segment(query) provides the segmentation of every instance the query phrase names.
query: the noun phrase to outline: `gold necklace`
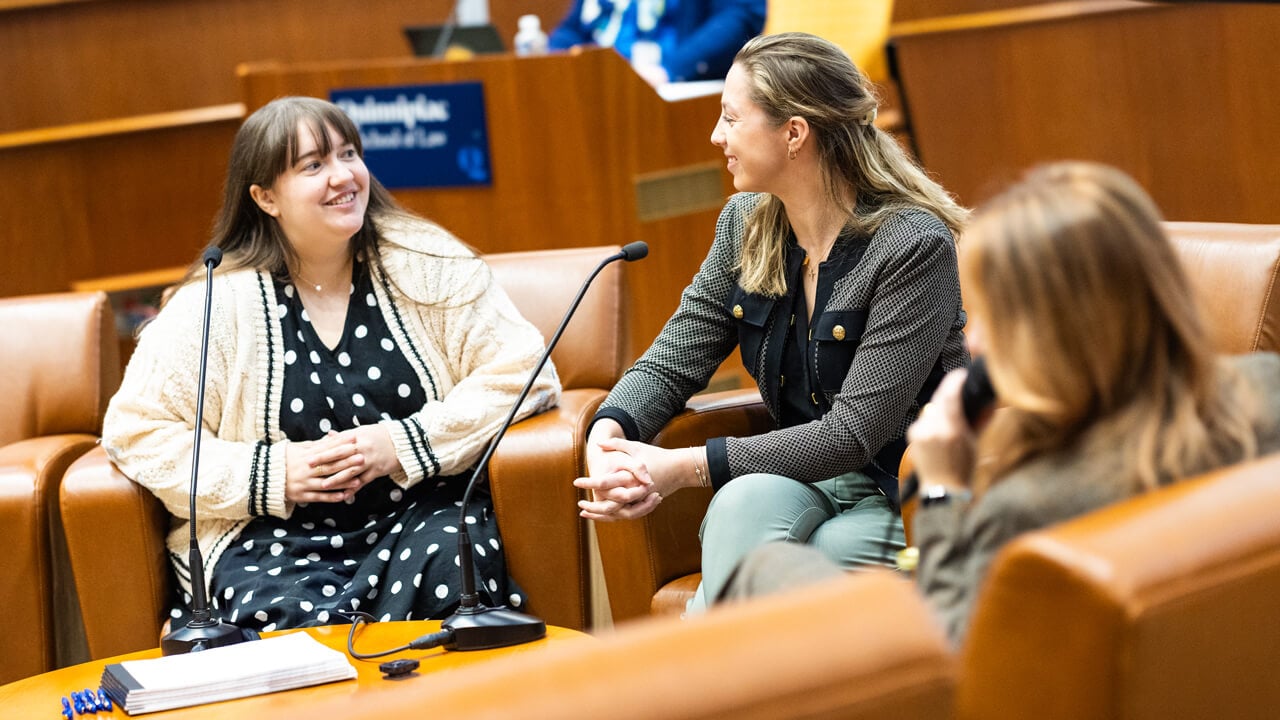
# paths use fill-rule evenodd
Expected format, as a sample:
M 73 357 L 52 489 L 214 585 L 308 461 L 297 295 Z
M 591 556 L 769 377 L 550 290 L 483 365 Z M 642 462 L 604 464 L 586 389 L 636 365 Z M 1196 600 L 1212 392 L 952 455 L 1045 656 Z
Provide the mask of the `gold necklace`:
M 824 252 L 823 257 L 815 262 L 813 260 L 815 256 L 807 254 L 803 263 L 807 275 L 812 279 L 817 279 L 820 264 L 826 260 L 835 244 L 834 239 Z
M 320 293 L 324 290 L 321 285 L 310 281 L 303 277 L 302 277 L 300 273 L 295 272 L 291 274 L 298 280 L 302 280 L 305 284 L 310 285 L 314 287 L 315 292 Z

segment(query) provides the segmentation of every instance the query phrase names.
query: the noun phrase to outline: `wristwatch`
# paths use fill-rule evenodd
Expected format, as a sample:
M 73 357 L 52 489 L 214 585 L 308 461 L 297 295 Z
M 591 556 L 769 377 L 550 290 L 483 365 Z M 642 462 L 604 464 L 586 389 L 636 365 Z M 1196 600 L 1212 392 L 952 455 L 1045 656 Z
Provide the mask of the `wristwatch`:
M 945 485 L 935 484 L 923 488 L 920 495 L 920 501 L 921 507 L 925 507 L 948 504 L 954 499 L 964 502 L 971 498 L 971 493 L 967 490 L 954 490 Z

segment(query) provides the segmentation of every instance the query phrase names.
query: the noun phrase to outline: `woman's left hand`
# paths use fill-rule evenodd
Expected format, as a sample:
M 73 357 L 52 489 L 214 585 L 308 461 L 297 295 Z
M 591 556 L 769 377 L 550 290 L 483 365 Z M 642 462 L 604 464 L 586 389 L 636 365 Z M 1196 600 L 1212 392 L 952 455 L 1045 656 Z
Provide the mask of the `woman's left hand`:
M 961 368 L 952 371 L 940 382 L 931 399 L 921 410 L 917 420 L 908 428 L 907 435 L 911 456 L 921 485 L 942 485 L 959 488 L 968 487 L 974 464 L 976 438 L 973 431 L 964 418 L 961 400 L 961 389 L 967 376 L 967 369 Z

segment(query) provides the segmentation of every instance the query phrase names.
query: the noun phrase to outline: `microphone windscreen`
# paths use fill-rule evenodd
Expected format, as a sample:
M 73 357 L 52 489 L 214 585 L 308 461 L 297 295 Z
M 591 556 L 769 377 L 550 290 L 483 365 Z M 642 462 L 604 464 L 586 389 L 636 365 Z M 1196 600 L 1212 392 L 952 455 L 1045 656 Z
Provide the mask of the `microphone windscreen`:
M 647 256 L 649 249 L 647 244 L 643 241 L 637 241 L 628 244 L 621 249 L 623 259 L 628 262 L 639 260 Z
M 221 262 L 223 258 L 223 253 L 221 249 L 217 247 L 209 247 L 204 251 L 202 258 L 202 263 L 211 269 L 216 268 Z

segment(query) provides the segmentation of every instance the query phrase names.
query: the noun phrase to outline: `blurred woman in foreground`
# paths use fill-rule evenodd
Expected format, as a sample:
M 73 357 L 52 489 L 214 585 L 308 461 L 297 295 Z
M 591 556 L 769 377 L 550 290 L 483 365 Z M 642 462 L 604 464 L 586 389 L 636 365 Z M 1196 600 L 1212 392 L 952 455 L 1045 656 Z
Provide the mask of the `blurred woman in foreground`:
M 907 434 L 920 483 L 920 507 L 915 517 L 914 539 L 920 551 L 917 583 L 938 611 L 953 642 L 961 641 L 977 591 L 995 554 L 1016 535 L 1065 520 L 1177 480 L 1280 449 L 1280 356 L 1268 352 L 1232 357 L 1216 355 L 1195 296 L 1163 228 L 1155 204 L 1133 180 L 1113 168 L 1088 163 L 1060 163 L 1040 168 L 979 210 L 961 241 L 960 271 L 969 323 L 966 333 L 972 354 L 984 358 L 1000 407 L 977 433 L 964 420 L 959 396 L 967 370 L 949 373 Z M 823 560 L 789 547 L 769 546 L 746 559 L 727 594 L 744 597 L 840 571 Z

